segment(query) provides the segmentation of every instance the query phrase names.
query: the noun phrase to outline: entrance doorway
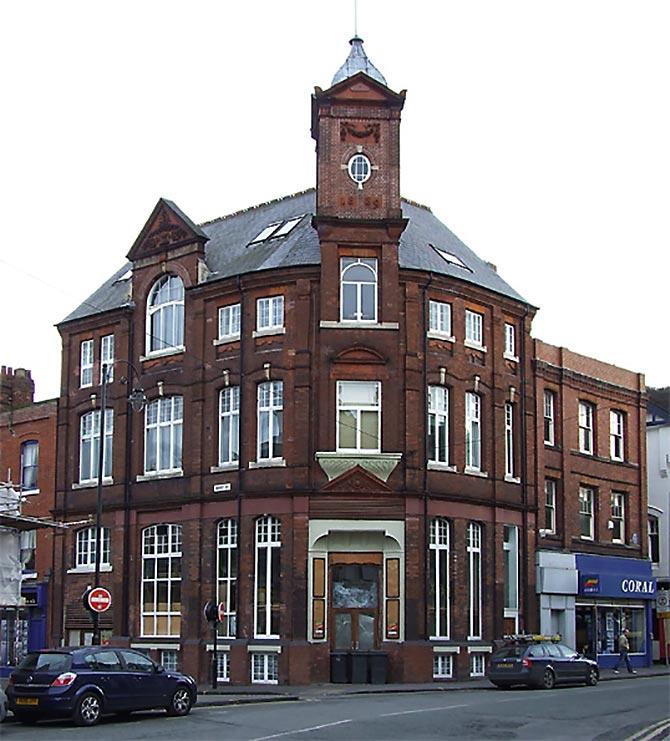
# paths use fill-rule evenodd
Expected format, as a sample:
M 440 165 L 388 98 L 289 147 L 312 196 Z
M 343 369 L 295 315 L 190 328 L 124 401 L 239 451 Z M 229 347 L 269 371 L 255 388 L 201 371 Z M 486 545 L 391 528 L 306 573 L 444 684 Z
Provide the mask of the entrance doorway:
M 380 592 L 381 554 L 369 553 L 330 554 L 331 594 L 330 607 L 331 629 L 330 633 L 332 649 L 338 651 L 371 651 L 378 648 L 380 640 L 379 612 Z

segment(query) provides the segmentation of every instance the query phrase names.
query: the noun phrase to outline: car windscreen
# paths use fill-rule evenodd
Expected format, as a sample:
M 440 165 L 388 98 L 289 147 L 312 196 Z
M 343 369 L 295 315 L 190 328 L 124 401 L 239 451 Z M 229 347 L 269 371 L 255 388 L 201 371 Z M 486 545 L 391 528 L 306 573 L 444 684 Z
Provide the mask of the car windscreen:
M 72 665 L 72 659 L 71 654 L 54 652 L 52 653 L 29 653 L 21 662 L 18 668 L 24 670 L 36 672 L 59 673 L 69 671 Z
M 521 657 L 526 648 L 516 645 L 511 646 L 503 647 L 493 654 L 493 658 L 496 659 L 517 658 Z

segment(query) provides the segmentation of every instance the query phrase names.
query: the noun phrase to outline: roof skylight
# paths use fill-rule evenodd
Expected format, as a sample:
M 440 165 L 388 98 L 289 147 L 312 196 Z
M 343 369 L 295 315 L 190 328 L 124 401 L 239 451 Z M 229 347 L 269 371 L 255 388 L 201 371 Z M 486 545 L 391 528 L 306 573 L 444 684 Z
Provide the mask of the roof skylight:
M 269 225 L 262 230 L 249 244 L 254 244 L 266 241 L 267 240 L 287 236 L 302 219 L 303 215 L 300 216 L 295 217 L 283 222 L 276 222 Z
M 472 272 L 471 268 L 468 267 L 459 257 L 454 254 L 441 249 L 431 244 L 430 245 L 435 251 L 439 255 L 449 264 L 459 267 Z

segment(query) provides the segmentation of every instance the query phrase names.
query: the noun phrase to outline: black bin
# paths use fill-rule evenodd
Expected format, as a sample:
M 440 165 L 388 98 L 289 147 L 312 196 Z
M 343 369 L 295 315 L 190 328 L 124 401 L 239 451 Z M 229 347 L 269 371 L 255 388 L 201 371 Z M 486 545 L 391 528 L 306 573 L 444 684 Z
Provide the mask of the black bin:
M 348 683 L 350 679 L 349 656 L 347 652 L 333 652 L 330 656 L 330 674 L 332 683 Z
M 369 660 L 369 654 L 362 652 L 355 652 L 351 654 L 351 684 L 363 684 L 368 682 Z
M 375 652 L 369 654 L 369 665 L 370 683 L 375 684 L 383 684 L 387 683 L 388 667 L 388 654 L 383 652 Z

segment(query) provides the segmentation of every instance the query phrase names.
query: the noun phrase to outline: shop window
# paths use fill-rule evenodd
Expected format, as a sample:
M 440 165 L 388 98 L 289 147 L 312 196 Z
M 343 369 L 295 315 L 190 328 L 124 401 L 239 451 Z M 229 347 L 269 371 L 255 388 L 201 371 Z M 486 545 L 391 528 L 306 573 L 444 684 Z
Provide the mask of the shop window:
M 449 653 L 434 653 L 433 658 L 433 679 L 447 679 L 453 677 L 453 656 Z
M 278 638 L 280 631 L 279 623 L 280 611 L 280 562 L 281 528 L 279 519 L 269 516 L 259 518 L 256 522 L 255 586 L 255 616 L 254 633 L 255 637 L 272 638 Z
M 218 634 L 225 637 L 236 637 L 237 583 L 238 543 L 237 522 L 232 519 L 227 519 L 220 522 L 217 527 L 217 548 L 218 552 L 217 569 L 217 602 L 224 605 L 224 619 L 218 623 Z
M 429 552 L 429 584 L 428 607 L 429 634 L 431 638 L 449 638 L 450 626 L 450 594 L 449 571 L 449 521 L 443 518 L 434 518 L 430 523 Z

